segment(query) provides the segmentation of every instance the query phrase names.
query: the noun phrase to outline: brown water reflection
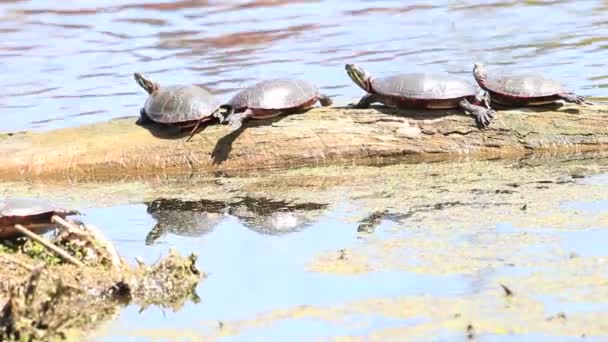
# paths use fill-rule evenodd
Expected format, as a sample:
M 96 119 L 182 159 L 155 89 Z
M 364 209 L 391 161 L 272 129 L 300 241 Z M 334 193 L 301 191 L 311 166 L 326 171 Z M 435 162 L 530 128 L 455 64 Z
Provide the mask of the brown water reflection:
M 527 70 L 536 70 L 557 78 L 581 95 L 604 96 L 603 89 L 608 87 L 606 69 L 607 7 L 603 1 L 439 1 L 435 2 L 355 1 L 159 1 L 125 2 L 116 0 L 56 2 L 34 1 L 0 1 L 0 67 L 4 76 L 0 82 L 4 94 L 0 98 L 1 111 L 13 119 L 2 123 L 0 132 L 33 128 L 47 129 L 137 114 L 136 108 L 145 100 L 130 77 L 134 71 L 144 72 L 164 83 L 190 83 L 210 86 L 225 97 L 240 88 L 263 78 L 282 76 L 304 77 L 317 84 L 343 105 L 362 93 L 344 74 L 342 64 L 359 62 L 378 75 L 401 71 L 424 70 L 470 75 L 471 64 L 478 60 L 492 64 Z

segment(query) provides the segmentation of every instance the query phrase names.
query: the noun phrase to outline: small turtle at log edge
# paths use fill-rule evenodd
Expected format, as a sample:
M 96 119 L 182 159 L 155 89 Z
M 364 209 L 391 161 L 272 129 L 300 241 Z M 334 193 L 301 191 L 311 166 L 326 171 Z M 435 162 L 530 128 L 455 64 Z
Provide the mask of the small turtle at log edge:
M 579 96 L 565 89 L 560 83 L 536 74 L 502 75 L 488 75 L 486 68 L 482 63 L 475 63 L 473 70 L 474 77 L 481 88 L 489 92 L 491 97 L 492 102 L 505 106 L 536 106 L 549 104 L 561 100 L 577 104 L 592 104 L 581 96 Z
M 222 122 L 225 116 L 232 114 L 232 108 L 226 105 L 220 105 L 220 103 L 210 91 L 202 87 L 193 85 L 174 85 L 162 87 L 157 83 L 146 77 L 140 73 L 134 73 L 134 77 L 136 81 L 142 88 L 148 92 L 149 96 L 140 112 L 140 118 L 137 123 L 143 124 L 151 120 L 158 123 L 177 126 L 183 129 L 193 128 L 187 141 L 190 140 L 201 123 L 209 121 L 215 118 Z
M 312 107 L 318 101 L 323 106 L 330 106 L 333 102 L 328 96 L 322 95 L 317 87 L 303 80 L 291 79 L 273 79 L 260 82 L 240 91 L 228 102 L 228 106 L 233 109 L 235 113 L 226 117 L 232 132 L 240 129 L 244 120 L 248 118 L 259 119 L 264 119 L 286 114 L 291 114 L 304 111 Z
M 373 102 L 378 102 L 390 107 L 405 108 L 441 109 L 460 108 L 475 117 L 476 123 L 479 128 L 487 128 L 495 115 L 495 111 L 489 107 L 488 94 L 483 91 L 479 91 L 473 84 L 452 76 L 421 73 L 399 74 L 386 77 L 376 78 L 366 71 L 353 64 L 346 64 L 345 68 L 350 78 L 360 87 L 368 93 L 353 107 L 358 108 L 368 108 Z M 479 106 L 482 102 L 486 107 Z
M 9 239 L 21 235 L 13 226 L 17 224 L 20 224 L 38 233 L 44 233 L 54 226 L 51 219 L 54 214 L 62 218 L 71 215 L 77 215 L 79 212 L 56 207 L 50 203 L 38 199 L 28 198 L 4 198 L 0 200 L 0 239 Z

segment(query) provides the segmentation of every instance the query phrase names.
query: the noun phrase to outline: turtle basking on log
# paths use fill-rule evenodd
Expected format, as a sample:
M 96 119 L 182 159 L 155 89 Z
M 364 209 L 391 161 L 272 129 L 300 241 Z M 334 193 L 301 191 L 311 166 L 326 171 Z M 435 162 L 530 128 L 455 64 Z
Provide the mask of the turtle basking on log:
M 149 95 L 149 96 L 140 112 L 140 118 L 137 123 L 143 124 L 150 121 L 179 127 L 183 129 L 191 128 L 190 136 L 187 140 L 191 138 L 201 123 L 207 122 L 217 118 L 221 123 L 224 118 L 232 113 L 232 109 L 228 106 L 222 105 L 209 90 L 199 86 L 191 85 L 173 85 L 161 87 L 157 82 L 153 81 L 140 73 L 135 73 L 134 77 L 136 81 Z
M 475 63 L 473 70 L 474 77 L 481 88 L 489 92 L 491 97 L 492 102 L 508 107 L 517 106 L 536 106 L 550 104 L 560 100 L 576 104 L 591 103 L 584 98 L 573 93 L 564 88 L 559 82 L 547 78 L 538 74 L 501 74 L 495 73 L 489 74 L 482 63 Z
M 240 91 L 228 102 L 228 106 L 234 110 L 234 114 L 226 116 L 231 130 L 235 131 L 242 127 L 243 122 L 248 118 L 261 119 L 276 117 L 280 115 L 290 114 L 302 112 L 312 107 L 318 102 L 323 106 L 330 106 L 333 102 L 328 96 L 321 94 L 318 88 L 314 85 L 302 80 L 294 79 L 273 79 L 262 81 Z
M 367 92 L 354 107 L 359 108 L 368 108 L 373 103 L 378 102 L 390 107 L 403 108 L 442 109 L 460 108 L 465 112 L 475 117 L 476 124 L 480 128 L 487 128 L 496 113 L 489 105 L 488 94 L 477 89 L 473 84 L 452 76 L 423 73 L 407 73 L 377 78 L 360 67 L 353 64 L 346 64 L 345 69 L 352 80 L 360 87 Z

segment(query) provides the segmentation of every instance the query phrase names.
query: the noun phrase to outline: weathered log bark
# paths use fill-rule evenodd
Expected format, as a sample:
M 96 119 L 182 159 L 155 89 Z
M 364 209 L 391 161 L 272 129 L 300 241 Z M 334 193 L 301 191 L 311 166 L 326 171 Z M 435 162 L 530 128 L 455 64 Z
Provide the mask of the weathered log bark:
M 160 130 L 157 126 L 146 129 L 134 124 L 136 118 L 124 118 L 101 123 L 46 132 L 30 132 L 0 135 L 0 177 L 4 180 L 37 177 L 109 178 L 175 172 L 247 171 L 271 168 L 348 163 L 378 163 L 392 159 L 407 160 L 443 159 L 459 155 L 484 158 L 523 154 L 535 151 L 588 151 L 608 149 L 608 105 L 598 105 L 584 107 L 568 106 L 539 109 L 501 110 L 488 130 L 479 131 L 470 117 L 454 112 L 393 111 L 380 108 L 361 110 L 334 108 L 317 108 L 306 113 L 288 116 L 272 120 L 249 121 L 242 130 L 229 134 L 226 126 L 209 126 L 186 144 L 184 135 L 178 137 L 173 130 Z

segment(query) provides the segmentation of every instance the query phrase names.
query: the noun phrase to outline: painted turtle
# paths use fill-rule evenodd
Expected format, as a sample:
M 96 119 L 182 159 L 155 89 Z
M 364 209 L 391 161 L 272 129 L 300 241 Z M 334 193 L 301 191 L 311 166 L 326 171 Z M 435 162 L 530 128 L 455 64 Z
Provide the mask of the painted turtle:
M 346 64 L 345 69 L 352 80 L 360 87 L 368 93 L 353 107 L 358 108 L 367 108 L 373 103 L 378 102 L 390 107 L 407 108 L 442 109 L 459 108 L 474 116 L 477 124 L 481 129 L 489 125 L 495 113 L 489 106 L 488 94 L 479 90 L 472 84 L 463 80 L 447 75 L 440 75 L 420 73 L 399 74 L 380 78 L 376 78 L 366 71 L 353 64 Z M 480 106 L 481 102 L 485 104 L 485 107 Z
M 159 123 L 177 126 L 183 129 L 192 128 L 189 140 L 202 122 L 206 122 L 217 118 L 221 123 L 224 119 L 224 116 L 232 114 L 232 109 L 228 106 L 221 104 L 210 91 L 202 87 L 193 85 L 175 85 L 160 87 L 159 83 L 153 81 L 140 73 L 134 73 L 134 77 L 136 81 L 150 96 L 149 96 L 140 112 L 141 116 L 137 123 L 145 123 L 151 121 Z
M 12 227 L 18 223 L 37 233 L 43 233 L 53 228 L 54 224 L 51 219 L 54 215 L 64 218 L 70 215 L 75 215 L 80 214 L 76 211 L 63 209 L 55 206 L 50 203 L 38 199 L 28 198 L 5 198 L 0 200 L 0 239 L 7 239 L 16 237 L 22 234 Z
M 473 69 L 473 73 L 476 80 L 480 87 L 490 93 L 492 101 L 503 106 L 524 106 L 545 105 L 560 100 L 577 104 L 588 103 L 584 98 L 566 90 L 560 83 L 537 74 L 501 75 L 488 75 L 485 66 L 481 63 L 476 63 Z
M 292 79 L 272 79 L 260 82 L 240 91 L 228 102 L 228 106 L 233 109 L 235 113 L 226 117 L 231 129 L 235 131 L 241 128 L 243 121 L 248 118 L 263 119 L 274 117 L 284 114 L 289 114 L 304 111 L 310 108 L 318 101 L 324 106 L 332 105 L 332 101 L 328 96 L 320 94 L 319 89 L 314 85 L 302 80 Z

